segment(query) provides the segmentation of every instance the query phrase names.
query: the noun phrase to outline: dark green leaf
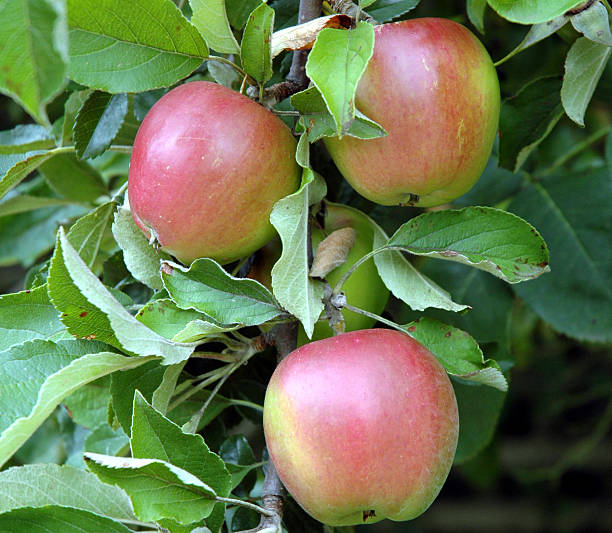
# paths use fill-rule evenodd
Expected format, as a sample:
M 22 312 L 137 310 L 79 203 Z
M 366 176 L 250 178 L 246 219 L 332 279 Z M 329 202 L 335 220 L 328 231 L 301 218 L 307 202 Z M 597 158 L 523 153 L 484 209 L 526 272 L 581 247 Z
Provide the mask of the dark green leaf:
M 83 161 L 78 160 L 73 153 L 57 155 L 44 163 L 38 168 L 53 190 L 63 197 L 76 202 L 85 202 L 94 203 L 99 197 L 108 193 L 107 188 L 98 172 L 90 165 Z
M 235 29 L 239 30 L 243 28 L 247 22 L 250 13 L 261 4 L 261 0 L 225 0 L 225 6 L 228 18 L 230 23 Z
M 563 114 L 560 95 L 561 81 L 556 78 L 541 78 L 530 82 L 526 85 L 514 96 L 503 101 L 500 114 L 500 130 L 499 165 L 515 172 L 520 168 L 533 150 L 552 130 Z
M 612 182 L 607 171 L 603 170 L 586 175 L 581 172 L 577 174 L 551 177 L 524 189 L 512 202 L 509 209 L 538 226 L 550 247 L 551 273 L 539 279 L 514 289 L 538 314 L 558 331 L 581 340 L 599 342 L 612 342 L 612 248 L 609 243 L 612 232 Z
M 516 22 L 522 24 L 535 24 L 545 22 L 563 14 L 570 9 L 585 1 L 583 0 L 539 0 L 535 2 L 532 0 L 488 0 L 489 5 L 503 17 L 512 22 Z
M 128 111 L 128 96 L 124 94 L 117 94 L 113 95 L 99 91 L 91 93 L 76 115 L 73 131 L 76 151 L 79 158 L 84 159 L 93 158 L 101 154 L 108 148 L 122 126 Z
M 388 22 L 408 12 L 413 9 L 419 4 L 420 0 L 378 0 L 367 8 L 368 13 L 378 22 Z
M 480 33 L 483 34 L 485 33 L 484 24 L 484 16 L 487 4 L 486 0 L 467 0 L 466 8 L 469 20 Z
M 264 2 L 250 14 L 244 31 L 240 49 L 240 56 L 244 70 L 259 83 L 263 84 L 269 80 L 272 76 L 271 37 L 274 25 L 275 11 Z

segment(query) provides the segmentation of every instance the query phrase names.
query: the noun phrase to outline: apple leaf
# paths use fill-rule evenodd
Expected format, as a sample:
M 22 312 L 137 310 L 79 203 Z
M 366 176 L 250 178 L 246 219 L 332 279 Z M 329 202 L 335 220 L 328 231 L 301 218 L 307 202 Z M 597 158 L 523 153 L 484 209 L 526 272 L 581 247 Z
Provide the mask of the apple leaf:
M 308 141 L 312 143 L 324 137 L 330 137 L 338 135 L 334 118 L 329 111 L 321 94 L 316 87 L 312 87 L 291 96 L 291 105 L 301 113 L 296 130 L 307 134 Z M 386 136 L 387 132 L 378 124 L 364 115 L 355 108 L 355 119 L 352 123 L 346 135 L 363 139 L 371 139 Z
M 66 146 L 74 144 L 73 137 L 73 130 L 77 114 L 82 106 L 93 92 L 90 88 L 78 91 L 72 92 L 64 104 L 64 118 L 62 128 L 60 143 L 61 146 Z
M 162 262 L 162 277 L 164 285 L 170 296 L 180 308 L 197 310 L 218 324 L 241 324 L 247 326 L 258 325 L 278 317 L 283 313 L 271 292 L 259 282 L 251 279 L 234 277 L 229 274 L 214 260 L 207 258 L 202 258 L 193 262 L 189 269 L 168 261 Z
M 195 26 L 211 48 L 221 53 L 229 54 L 238 53 L 240 49 L 230 27 L 227 16 L 225 2 L 224 0 L 189 0 L 192 11 L 191 23 Z
M 67 55 L 67 36 L 65 7 L 62 2 L 46 0 L 23 0 L 21 1 L 5 1 L 0 4 L 0 19 L 3 23 L 0 29 L 0 49 L 2 53 L 0 60 L 0 92 L 12 96 L 37 122 L 50 126 L 45 107 L 65 86 L 65 74 Z
M 80 337 L 97 338 L 128 352 L 142 356 L 156 355 L 163 358 L 164 364 L 175 364 L 187 359 L 194 350 L 194 345 L 175 343 L 157 334 L 135 319 L 113 296 L 109 291 L 87 267 L 67 238 L 62 228 L 60 228 L 56 250 L 52 260 L 49 279 L 49 292 L 54 304 L 62 313 L 61 318 L 71 333 Z
M 63 400 L 63 404 L 68 411 L 74 423 L 89 429 L 91 429 L 107 423 L 108 417 L 109 403 L 111 399 L 109 390 L 110 382 L 110 376 L 104 376 L 104 377 L 80 387 Z
M 86 86 L 112 93 L 139 92 L 171 85 L 188 75 L 199 66 L 208 55 L 208 47 L 196 28 L 185 18 L 173 2 L 165 0 L 67 0 L 70 49 L 69 78 Z
M 548 135 L 563 115 L 560 92 L 561 88 L 561 82 L 557 77 L 535 79 L 526 85 L 514 96 L 503 101 L 500 114 L 500 130 L 499 165 L 516 173 L 531 153 Z
M 321 94 L 336 123 L 336 131 L 339 136 L 346 135 L 355 117 L 355 109 L 354 100 L 358 83 L 373 53 L 374 41 L 374 30 L 371 24 L 364 22 L 360 22 L 355 29 L 349 30 L 326 28 L 319 33 L 306 63 L 306 73 Z
M 0 472 L 0 515 L 16 508 L 30 507 L 37 508 L 55 505 L 88 511 L 97 515 L 118 520 L 136 520 L 130 502 L 125 493 L 118 488 L 103 483 L 94 475 L 79 468 L 49 464 L 32 464 L 13 468 Z M 17 531 L 30 531 L 26 528 Z M 73 490 L 76 486 L 80 490 Z
M 549 21 L 563 14 L 567 11 L 583 2 L 585 0 L 539 0 L 535 2 L 532 0 L 488 0 L 489 5 L 502 17 L 512 22 L 523 24 L 536 24 Z
M 459 416 L 459 434 L 454 464 L 461 464 L 473 458 L 487 446 L 493 437 L 506 395 L 505 391 L 460 379 L 453 378 L 451 380 L 457 401 Z
M 466 9 L 469 20 L 480 33 L 483 34 L 485 33 L 484 24 L 484 16 L 487 4 L 487 0 L 467 0 Z
M 225 0 L 225 7 L 227 14 L 231 26 L 238 30 L 242 29 L 245 25 L 251 12 L 260 5 L 261 0 Z
M 48 207 L 56 207 L 70 205 L 71 201 L 53 197 L 46 197 L 26 195 L 23 195 L 11 196 L 0 203 L 0 217 L 29 212 Z
M 88 95 L 87 99 L 80 108 L 75 118 L 73 130 L 76 152 L 79 158 L 84 159 L 93 158 L 103 153 L 108 148 L 122 126 L 128 112 L 128 94 L 117 94 L 113 95 L 100 91 L 96 91 Z
M 49 338 L 65 329 L 58 317 L 57 311 L 50 302 L 46 285 L 34 289 L 0 296 L 0 352 L 16 344 L 35 339 L 45 339 Z
M 109 456 L 88 452 L 83 455 L 90 470 L 106 483 L 117 485 L 127 492 L 131 500 L 136 516 L 143 521 L 153 521 L 164 518 L 171 518 L 182 524 L 189 524 L 206 518 L 211 512 L 216 502 L 217 495 L 211 487 L 190 473 L 165 461 L 153 459 Z
M 376 0 L 375 2 L 370 4 L 367 9 L 368 13 L 378 22 L 388 22 L 408 12 L 413 9 L 419 4 L 420 0 Z
M 109 455 L 120 455 L 123 450 L 127 451 L 129 447 L 129 439 L 121 427 L 114 431 L 108 424 L 104 424 L 95 428 L 89 433 L 85 439 L 84 451 L 104 454 Z M 126 497 L 130 506 L 129 501 Z
M 56 148 L 48 151 L 41 151 L 37 150 L 28 152 L 9 154 L 6 155 L 0 154 L 0 198 L 26 178 L 28 175 L 39 167 L 46 161 L 57 155 L 72 152 L 74 148 Z
M 551 20 L 533 25 L 519 44 L 508 54 L 503 58 L 495 63 L 495 66 L 499 66 L 520 52 L 541 41 L 548 37 L 557 31 L 568 22 L 568 17 L 561 15 Z
M 127 268 L 134 278 L 155 290 L 161 290 L 163 286 L 160 274 L 161 261 L 171 258 L 168 254 L 156 249 L 147 240 L 144 234 L 134 222 L 129 209 L 121 207 L 116 211 L 112 229 L 113 235 L 118 245 L 123 251 L 123 258 Z
M 312 336 L 314 325 L 323 310 L 323 282 L 309 277 L 308 238 L 309 206 L 319 202 L 325 195 L 327 190 L 325 181 L 308 167 L 308 154 L 309 146 L 306 136 L 301 135 L 295 158 L 303 168 L 302 182 L 298 191 L 280 200 L 275 204 L 270 216 L 270 221 L 280 235 L 283 253 L 272 269 L 272 285 L 274 294 L 280 304 L 289 312 L 300 320 L 308 337 Z
M 606 65 L 612 52 L 612 47 L 594 42 L 586 37 L 581 37 L 574 42 L 567 56 L 565 64 L 565 74 L 561 91 L 561 100 L 566 113 L 577 124 L 584 126 L 584 114 Z
M 509 207 L 511 211 L 537 225 L 551 249 L 551 273 L 532 282 L 512 288 L 533 310 L 556 330 L 579 340 L 594 342 L 612 342 L 612 248 L 610 244 L 610 231 L 612 187 L 609 171 L 605 167 L 600 170 L 548 177 L 526 187 L 513 200 Z
M 49 130 L 43 126 L 31 124 L 21 124 L 10 130 L 0 131 L 0 154 L 9 154 L 22 153 L 53 148 L 55 145 L 53 136 Z
M 78 160 L 74 153 L 67 153 L 58 155 L 44 162 L 39 169 L 49 186 L 62 197 L 77 202 L 86 202 L 92 204 L 103 195 L 108 195 L 108 190 L 99 172 L 86 162 Z
M 150 458 L 163 460 L 192 474 L 204 482 L 214 490 L 217 495 L 227 497 L 231 490 L 231 477 L 224 464 L 223 460 L 209 449 L 200 434 L 186 433 L 177 425 L 168 419 L 150 405 L 137 390 L 134 399 L 131 446 L 132 456 L 138 458 Z
M 266 463 L 257 462 L 252 449 L 246 438 L 242 435 L 232 435 L 223 442 L 219 450 L 219 454 L 225 463 L 226 467 L 231 474 L 231 485 L 233 490 L 240 483 L 249 472 L 264 465 Z
M 482 351 L 475 340 L 466 332 L 433 319 L 424 317 L 402 327 L 409 335 L 420 342 L 431 351 L 445 368 L 449 374 L 471 381 L 487 385 L 505 392 L 509 386 L 498 365 L 494 360 L 484 358 Z
M 88 383 L 118 370 L 132 368 L 148 361 L 148 358 L 132 358 L 101 350 L 105 346 L 95 342 L 71 341 L 60 341 L 56 343 L 40 340 L 34 340 L 14 347 L 0 353 L 0 391 L 5 391 L 1 394 L 0 413 L 0 466 L 6 462 L 23 444 L 44 421 L 64 398 L 74 391 Z
M 469 207 L 458 210 L 448 210 L 423 213 L 402 225 L 388 241 L 387 247 L 405 250 L 413 254 L 460 262 L 488 272 L 510 283 L 517 283 L 537 277 L 550 270 L 548 266 L 548 251 L 542 237 L 528 222 L 506 211 L 488 207 Z
M 601 2 L 596 1 L 586 9 L 570 17 L 573 26 L 577 31 L 581 33 L 590 40 L 608 46 L 612 46 L 612 33 L 610 29 L 610 24 L 607 10 Z
M 244 70 L 260 84 L 267 82 L 273 76 L 272 66 L 271 43 L 271 37 L 273 29 L 275 13 L 274 10 L 265 3 L 261 3 L 249 16 L 242 38 L 240 50 L 240 56 Z
M 106 533 L 131 533 L 131 530 L 121 523 L 106 517 L 88 511 L 55 505 L 33 508 L 27 507 L 15 509 L 0 515 L 0 531 L 28 531 L 28 533 L 98 533 L 102 531 Z
M 468 306 L 455 303 L 450 297 L 449 293 L 421 273 L 397 250 L 385 250 L 376 254 L 373 258 L 382 281 L 395 297 L 403 301 L 413 309 L 418 310 L 423 310 L 429 307 L 435 307 L 457 312 L 468 308 Z M 390 240 L 382 228 L 366 215 L 362 214 L 369 220 L 373 230 L 373 248 L 377 249 L 382 247 Z M 347 205 L 345 209 L 352 209 Z

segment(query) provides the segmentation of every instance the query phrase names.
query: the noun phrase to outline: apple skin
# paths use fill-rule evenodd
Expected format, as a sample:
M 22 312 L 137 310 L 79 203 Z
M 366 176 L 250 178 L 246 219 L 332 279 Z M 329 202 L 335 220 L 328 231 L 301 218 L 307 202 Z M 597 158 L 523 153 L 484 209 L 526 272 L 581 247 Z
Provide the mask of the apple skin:
M 279 364 L 270 380 L 265 397 L 263 421 L 267 447 L 280 478 L 296 501 L 314 518 L 328 525 L 339 526 L 378 522 L 385 518 L 402 521 L 414 518 L 426 510 L 438 494 L 451 468 L 458 437 L 458 413 L 454 391 L 446 373 L 433 354 L 409 336 L 395 330 L 371 329 L 348 333 L 304 345 L 293 352 Z
M 364 255 L 372 251 L 374 235 L 372 226 L 364 214 L 357 210 L 345 205 L 326 202 L 326 213 L 323 229 L 312 228 L 312 244 L 315 251 L 320 242 L 328 235 L 334 231 L 347 227 L 352 227 L 356 232 L 355 243 L 351 249 L 344 263 L 327 274 L 326 278 L 332 289 L 351 266 Z M 376 314 L 381 314 L 387 303 L 389 296 L 389 291 L 380 277 L 373 259 L 369 259 L 354 271 L 342 287 L 349 304 Z M 345 332 L 370 328 L 375 324 L 375 319 L 343 309 L 342 313 L 345 320 Z M 332 336 L 334 332 L 326 320 L 319 320 L 315 325 L 312 340 L 318 340 Z M 299 327 L 298 345 L 302 345 L 309 341 L 303 328 Z
M 450 202 L 468 191 L 482 174 L 492 149 L 498 126 L 500 103 L 500 90 L 496 71 L 486 49 L 467 28 L 448 19 L 423 18 L 376 26 L 374 53 L 358 85 L 355 102 L 358 109 L 383 126 L 389 135 L 368 141 L 346 136 L 340 139 L 331 136 L 323 140 L 338 169 L 359 194 L 381 205 L 411 205 L 425 207 L 440 205 Z
M 245 96 L 220 85 L 202 80 L 184 84 L 168 92 L 149 111 L 137 133 L 130 162 L 128 194 L 134 220 L 147 236 L 153 235 L 163 248 L 183 262 L 188 263 L 199 257 L 210 257 L 224 264 L 248 255 L 269 241 L 276 234 L 268 217 L 275 202 L 296 190 L 299 185 L 301 172 L 295 160 L 296 141 L 290 131 L 279 118 Z

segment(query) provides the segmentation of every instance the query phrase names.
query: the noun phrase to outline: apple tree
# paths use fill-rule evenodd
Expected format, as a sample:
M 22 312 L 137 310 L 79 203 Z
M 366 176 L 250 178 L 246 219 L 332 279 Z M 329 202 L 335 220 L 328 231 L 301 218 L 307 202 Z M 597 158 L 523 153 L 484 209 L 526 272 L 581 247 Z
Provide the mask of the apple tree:
M 413 519 L 433 502 L 451 468 L 479 457 L 493 439 L 516 362 L 512 337 L 519 307 L 560 334 L 584 343 L 612 344 L 612 62 L 609 0 L 484 1 L 341 0 L 3 0 L 0 11 L 0 317 L 0 530 L 58 532 L 349 532 L 357 524 Z

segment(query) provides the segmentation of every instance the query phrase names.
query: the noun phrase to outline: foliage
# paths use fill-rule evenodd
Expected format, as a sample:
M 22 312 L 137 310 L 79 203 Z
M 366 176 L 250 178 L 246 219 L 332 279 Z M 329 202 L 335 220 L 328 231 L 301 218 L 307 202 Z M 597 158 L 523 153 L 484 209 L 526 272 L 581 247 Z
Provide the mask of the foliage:
M 367 139 L 384 136 L 385 130 L 354 107 L 355 90 L 374 47 L 372 24 L 360 21 L 354 29 L 326 28 L 319 32 L 305 67 L 313 85 L 272 107 L 300 135 L 296 158 L 302 169 L 302 187 L 276 204 L 269 219 L 282 241 L 282 254 L 272 270 L 270 288 L 246 277 L 245 261 L 223 266 L 206 257 L 184 266 L 150 245 L 132 220 L 125 192 L 131 144 L 146 111 L 170 88 L 193 78 L 214 81 L 259 98 L 287 74 L 291 51 L 272 59 L 270 45 L 274 32 L 295 25 L 298 1 L 170 0 L 5 0 L 0 9 L 0 89 L 7 112 L 0 133 L 0 264 L 7 273 L 0 298 L 0 467 L 0 493 L 0 530 L 22 530 L 26 521 L 46 531 L 129 531 L 162 527 L 173 533 L 247 529 L 257 523 L 266 456 L 254 435 L 260 433 L 263 391 L 276 362 L 262 335 L 278 324 L 298 319 L 308 336 L 325 312 L 325 296 L 342 290 L 311 276 L 310 226 L 325 197 L 365 211 L 375 236 L 371 256 L 393 298 L 379 321 L 415 337 L 433 352 L 453 378 L 462 423 L 456 465 L 482 456 L 494 435 L 516 358 L 512 354 L 511 324 L 516 324 L 516 308 L 525 309 L 560 333 L 582 342 L 612 344 L 612 111 L 609 100 L 612 89 L 610 6 L 605 0 L 574 14 L 578 1 L 456 1 L 450 9 L 397 0 L 361 1 L 361 7 L 380 23 L 419 16 L 447 16 L 472 24 L 497 62 L 503 98 L 499 142 L 477 186 L 444 209 L 383 208 L 358 197 L 329 163 L 319 138 L 346 135 Z M 39 434 L 66 409 L 82 432 L 80 440 L 64 431 L 60 439 L 74 438 L 74 453 L 45 466 L 34 451 Z M 254 428 L 247 437 L 227 434 L 239 422 Z M 22 279 L 10 285 L 8 273 L 17 269 Z M 286 525 L 300 521 L 289 506 Z

